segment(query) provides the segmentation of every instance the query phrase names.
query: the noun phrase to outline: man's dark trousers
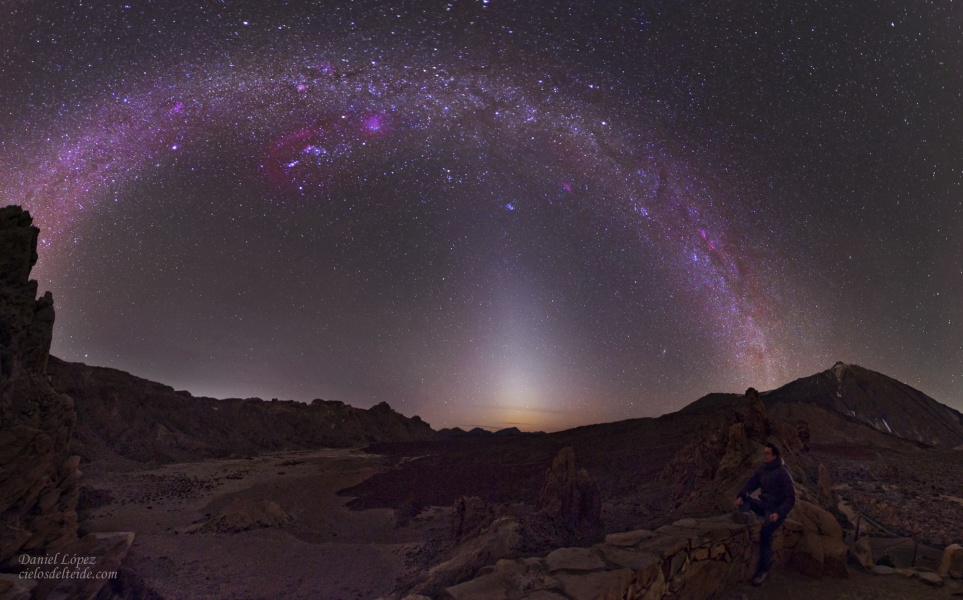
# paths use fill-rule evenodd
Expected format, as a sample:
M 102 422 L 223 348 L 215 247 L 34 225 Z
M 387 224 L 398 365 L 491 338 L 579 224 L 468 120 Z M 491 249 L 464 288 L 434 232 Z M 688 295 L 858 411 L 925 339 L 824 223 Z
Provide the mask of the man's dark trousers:
M 785 519 L 780 516 L 775 523 L 768 519 L 769 514 L 764 505 L 759 499 L 744 495 L 743 499 L 746 506 L 753 512 L 766 518 L 760 532 L 760 560 L 756 573 L 759 574 L 770 571 L 772 560 L 772 538 L 775 532 Z

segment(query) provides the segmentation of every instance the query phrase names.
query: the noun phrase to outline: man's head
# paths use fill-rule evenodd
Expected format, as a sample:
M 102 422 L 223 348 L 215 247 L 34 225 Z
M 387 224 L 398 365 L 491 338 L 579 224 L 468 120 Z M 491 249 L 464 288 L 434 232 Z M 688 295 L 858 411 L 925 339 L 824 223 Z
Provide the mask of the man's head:
M 774 443 L 768 442 L 770 443 L 766 443 L 763 452 L 763 461 L 767 464 L 780 459 L 780 452 L 778 447 Z

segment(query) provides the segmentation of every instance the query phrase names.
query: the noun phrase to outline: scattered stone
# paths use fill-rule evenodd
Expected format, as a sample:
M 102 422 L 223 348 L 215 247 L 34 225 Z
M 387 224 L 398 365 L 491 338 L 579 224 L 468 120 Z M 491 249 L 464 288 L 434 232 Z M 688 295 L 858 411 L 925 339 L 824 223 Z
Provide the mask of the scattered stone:
M 875 565 L 870 568 L 870 572 L 879 575 L 891 575 L 896 573 L 896 569 L 892 567 L 881 565 Z

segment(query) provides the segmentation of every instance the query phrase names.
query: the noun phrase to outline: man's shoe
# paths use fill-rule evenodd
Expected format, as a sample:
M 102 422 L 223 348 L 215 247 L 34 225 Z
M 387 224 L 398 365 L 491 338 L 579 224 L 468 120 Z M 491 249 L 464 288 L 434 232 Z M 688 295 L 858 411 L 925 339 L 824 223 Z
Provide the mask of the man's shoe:
M 751 582 L 753 586 L 761 586 L 765 582 L 768 577 L 768 571 L 757 574 L 754 578 L 753 578 Z

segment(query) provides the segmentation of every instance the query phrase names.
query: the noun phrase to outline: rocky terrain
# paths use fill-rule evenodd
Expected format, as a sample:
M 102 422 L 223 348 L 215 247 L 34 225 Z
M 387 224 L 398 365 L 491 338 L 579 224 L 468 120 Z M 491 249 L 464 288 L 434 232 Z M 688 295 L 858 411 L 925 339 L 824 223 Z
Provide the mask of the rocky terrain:
M 54 316 L 50 294 L 37 299 L 38 284 L 28 278 L 36 256 L 37 231 L 23 210 L 0 208 L 0 560 L 0 598 L 393 598 L 663 598 L 793 598 L 778 587 L 808 590 L 803 598 L 918 597 L 949 597 L 963 588 L 963 416 L 902 383 L 858 366 L 841 364 L 773 391 L 707 395 L 680 411 L 660 417 L 587 426 L 552 434 L 454 429 L 435 432 L 419 418 L 401 416 L 384 403 L 363 411 L 335 401 L 297 402 L 202 398 L 116 370 L 65 362 L 49 356 Z M 766 441 L 776 441 L 796 482 L 800 501 L 776 540 L 779 569 L 765 590 L 742 584 L 752 567 L 758 524 L 730 521 L 731 498 L 759 462 Z M 20 573 L 52 556 L 70 556 L 112 575 L 104 580 L 20 578 Z
M 601 519 L 608 534 L 644 528 L 654 531 L 681 518 L 710 518 L 726 513 L 736 492 L 760 460 L 763 441 L 777 441 L 795 479 L 801 500 L 807 500 L 841 525 L 837 548 L 853 543 L 857 522 L 866 548 L 861 561 L 881 571 L 921 576 L 937 571 L 943 546 L 963 539 L 963 512 L 953 490 L 962 489 L 963 451 L 931 446 L 878 430 L 875 425 L 828 412 L 826 421 L 852 433 L 848 438 L 835 429 L 813 428 L 803 421 L 788 422 L 769 411 L 763 395 L 750 390 L 743 396 L 714 397 L 727 403 L 720 407 L 698 407 L 663 417 L 588 427 L 556 434 L 486 440 L 449 440 L 420 444 L 381 444 L 369 450 L 409 459 L 397 469 L 380 473 L 343 493 L 360 496 L 352 501 L 353 507 L 396 507 L 417 516 L 419 508 L 455 501 L 456 514 L 465 503 L 460 494 L 475 496 L 473 512 L 489 521 L 488 533 L 499 532 L 499 539 L 519 539 L 508 551 L 502 544 L 501 560 L 523 561 L 550 551 L 532 552 L 529 514 L 519 508 L 539 497 L 546 481 L 544 466 L 559 447 L 569 443 L 600 489 Z M 525 577 L 539 575 L 545 599 L 559 591 L 550 564 L 533 561 L 494 571 L 479 568 L 475 574 L 488 579 L 450 594 L 468 593 L 480 586 L 502 586 L 511 598 Z M 426 560 L 426 566 L 451 564 L 453 549 Z M 606 581 L 619 577 L 600 574 L 611 562 L 606 559 L 591 571 Z M 454 547 L 465 547 L 463 558 L 479 551 L 460 540 Z M 928 597 L 932 590 L 913 588 L 918 598 Z M 395 593 L 427 591 L 402 585 Z M 897 566 L 895 570 L 875 566 L 876 562 Z M 959 591 L 951 578 L 946 585 Z

